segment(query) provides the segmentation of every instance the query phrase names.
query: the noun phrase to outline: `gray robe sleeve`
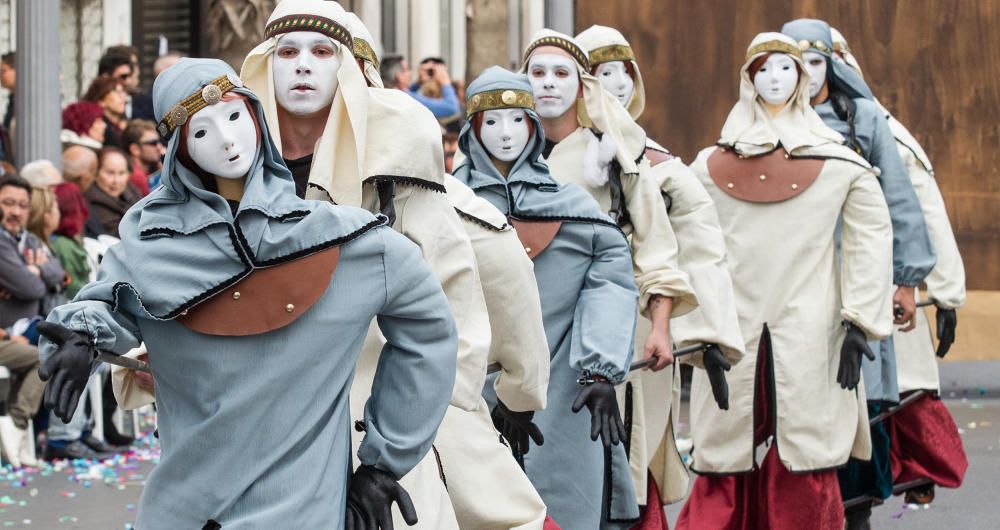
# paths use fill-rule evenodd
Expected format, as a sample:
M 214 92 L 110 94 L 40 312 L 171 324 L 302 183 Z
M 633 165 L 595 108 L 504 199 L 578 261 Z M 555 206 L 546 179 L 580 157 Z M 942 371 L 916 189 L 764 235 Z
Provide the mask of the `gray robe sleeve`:
M 871 128 L 871 147 L 868 159 L 871 164 L 878 167 L 881 172 L 879 179 L 890 213 L 893 232 L 893 281 L 894 285 L 916 286 L 929 274 L 936 262 L 936 257 L 919 201 L 902 161 L 899 156 L 896 144 L 887 120 L 877 106 L 868 100 L 857 99 L 857 122 Z
M 638 292 L 632 270 L 632 261 L 630 249 L 623 235 L 616 229 L 608 226 L 595 224 L 592 251 L 593 258 L 575 309 L 569 360 L 574 369 L 605 377 L 613 384 L 624 382 L 631 361 L 638 305 Z
M 123 312 L 113 311 L 110 305 L 103 301 L 79 299 L 74 302 L 57 307 L 50 312 L 47 321 L 56 323 L 77 332 L 84 333 L 91 337 L 93 345 L 101 351 L 121 355 L 138 346 L 142 341 L 138 326 L 132 316 Z M 57 347 L 42 336 L 39 346 L 40 359 L 43 364 Z
M 379 327 L 386 340 L 379 359 L 370 397 L 365 407 L 366 434 L 357 453 L 362 464 L 371 465 L 390 473 L 398 479 L 410 471 L 429 450 L 450 400 L 455 381 L 458 341 L 455 323 L 441 286 L 424 261 L 417 246 L 395 231 L 381 230 L 386 246 L 383 259 L 386 289 L 384 305 L 377 318 Z

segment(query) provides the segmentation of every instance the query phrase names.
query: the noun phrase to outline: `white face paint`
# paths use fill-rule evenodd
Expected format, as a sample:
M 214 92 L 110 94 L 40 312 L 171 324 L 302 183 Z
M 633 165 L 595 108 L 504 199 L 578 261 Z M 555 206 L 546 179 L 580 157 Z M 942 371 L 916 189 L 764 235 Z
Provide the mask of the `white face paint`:
M 810 99 L 814 97 L 820 92 L 827 81 L 827 76 L 828 64 L 825 56 L 817 52 L 807 51 L 802 54 L 806 66 L 806 70 L 810 77 L 809 90 Z
M 563 115 L 573 104 L 576 100 L 579 92 L 579 75 L 575 61 L 568 57 L 552 54 L 536 54 L 529 59 L 528 71 L 538 114 L 544 118 L 557 118 Z
M 614 61 L 600 64 L 595 71 L 596 76 L 604 89 L 613 95 L 620 101 L 622 105 L 627 107 L 632 98 L 634 90 L 634 81 L 627 69 L 624 61 Z
M 754 79 L 754 84 L 757 94 L 767 103 L 773 105 L 784 105 L 793 94 L 798 83 L 799 74 L 794 61 L 789 55 L 781 53 L 772 53 L 766 60 L 763 65 L 758 71 Z
M 332 39 L 318 32 L 292 32 L 282 35 L 279 39 L 272 58 L 272 68 L 275 93 L 279 106 L 291 114 L 299 116 L 309 116 L 325 110 L 331 105 L 338 86 L 337 74 L 341 63 L 337 45 Z
M 482 125 L 480 131 L 480 138 L 487 152 L 498 160 L 508 162 L 516 160 L 521 154 L 528 142 L 529 136 L 528 118 L 522 109 L 501 109 L 499 110 L 489 110 L 484 113 Z
M 246 105 L 242 99 L 233 99 L 208 106 L 194 114 L 190 120 L 186 142 L 187 149 L 192 161 L 208 173 L 221 178 L 234 179 L 246 176 L 258 150 L 257 131 Z

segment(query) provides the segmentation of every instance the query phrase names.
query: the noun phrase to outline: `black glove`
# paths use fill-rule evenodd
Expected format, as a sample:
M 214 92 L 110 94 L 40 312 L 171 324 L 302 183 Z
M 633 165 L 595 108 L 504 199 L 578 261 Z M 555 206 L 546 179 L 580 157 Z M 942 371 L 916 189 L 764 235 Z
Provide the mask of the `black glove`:
M 40 334 L 57 346 L 56 350 L 39 368 L 39 377 L 44 381 L 48 381 L 45 389 L 43 402 L 46 408 L 50 409 L 64 422 L 70 421 L 90 377 L 97 353 L 91 345 L 90 337 L 57 324 L 48 322 L 40 322 L 37 327 Z
M 943 358 L 947 354 L 955 340 L 957 323 L 957 314 L 955 309 L 946 309 L 938 307 L 936 312 L 937 330 L 937 334 L 939 342 L 936 354 L 939 358 Z
M 498 405 L 492 410 L 491 417 L 495 427 L 508 442 L 515 456 L 526 454 L 529 450 L 529 438 L 534 441 L 536 445 L 543 445 L 544 439 L 540 430 L 532 421 L 534 411 L 519 412 L 511 411 L 503 402 L 498 400 Z
M 620 414 L 614 388 L 608 381 L 596 381 L 585 385 L 580 391 L 572 407 L 572 412 L 577 413 L 586 405 L 591 413 L 592 424 L 591 439 L 595 441 L 600 435 L 605 449 L 617 444 L 626 437 L 625 429 Z
M 405 522 L 410 526 L 417 523 L 416 511 L 406 490 L 388 473 L 369 465 L 361 465 L 350 478 L 347 495 L 347 509 L 345 523 L 345 530 L 393 530 L 391 505 L 395 501 Z
M 728 400 L 729 394 L 725 373 L 731 369 L 731 364 L 717 345 L 711 344 L 706 347 L 703 357 L 703 364 L 709 379 L 714 397 L 720 410 L 728 410 L 729 406 Z
M 869 347 L 864 332 L 850 322 L 845 321 L 843 324 L 847 331 L 842 347 L 837 379 L 843 389 L 854 390 L 860 381 L 862 354 L 870 360 L 875 360 L 875 356 Z

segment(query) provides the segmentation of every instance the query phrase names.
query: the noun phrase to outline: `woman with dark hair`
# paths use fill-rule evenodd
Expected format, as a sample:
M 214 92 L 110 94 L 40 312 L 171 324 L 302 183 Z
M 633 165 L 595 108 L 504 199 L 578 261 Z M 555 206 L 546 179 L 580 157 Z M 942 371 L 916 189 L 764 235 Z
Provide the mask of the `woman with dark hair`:
M 89 214 L 87 202 L 78 186 L 72 183 L 64 183 L 53 188 L 60 213 L 59 223 L 52 237 L 48 243 L 51 249 L 60 262 L 70 279 L 65 295 L 71 300 L 76 294 L 90 279 L 91 269 L 82 240 L 82 232 Z
M 105 147 L 98 153 L 98 172 L 94 185 L 89 188 L 84 195 L 88 201 L 90 212 L 99 222 L 102 229 L 102 234 L 87 234 L 95 236 L 104 234 L 119 237 L 118 225 L 127 210 L 141 198 L 141 194 L 130 182 L 126 155 L 120 149 L 112 147 Z
M 110 146 L 122 148 L 121 135 L 127 123 L 126 115 L 127 93 L 122 82 L 118 79 L 106 76 L 100 76 L 93 81 L 82 99 L 91 102 L 99 104 L 103 111 L 103 119 L 107 126 L 103 145 L 106 147 Z
M 107 127 L 104 117 L 104 110 L 99 104 L 88 101 L 81 101 L 69 105 L 62 111 L 62 131 L 60 135 L 60 140 L 64 150 L 74 145 L 78 145 L 92 149 L 96 151 L 101 149 L 104 145 Z

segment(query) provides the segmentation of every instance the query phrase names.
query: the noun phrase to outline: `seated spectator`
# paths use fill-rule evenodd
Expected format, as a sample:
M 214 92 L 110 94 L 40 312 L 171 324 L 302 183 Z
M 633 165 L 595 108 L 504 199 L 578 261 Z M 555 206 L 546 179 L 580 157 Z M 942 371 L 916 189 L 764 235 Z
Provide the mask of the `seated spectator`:
M 441 119 L 457 114 L 460 110 L 458 97 L 443 60 L 435 58 L 427 59 L 421 65 L 420 80 L 423 84 L 433 82 L 440 90 L 440 97 L 430 97 L 420 92 L 420 83 L 410 86 L 411 78 L 411 71 L 405 59 L 400 55 L 388 55 L 381 61 L 380 74 L 387 88 L 394 88 L 405 91 L 430 110 L 436 118 Z
M 56 187 L 54 191 L 60 214 L 59 222 L 49 243 L 50 248 L 70 278 L 70 282 L 66 289 L 65 294 L 68 299 L 72 299 L 82 287 L 88 283 L 92 272 L 82 238 L 83 230 L 89 215 L 89 211 L 83 194 L 75 184 L 67 182 Z
M 0 58 L 0 86 L 9 92 L 7 108 L 2 121 L 2 127 L 0 127 L 0 159 L 9 162 L 14 162 L 12 143 L 12 131 L 14 118 L 15 102 L 16 75 L 15 62 L 16 54 L 12 51 L 2 55 Z
M 122 148 L 121 135 L 127 123 L 126 116 L 127 93 L 122 82 L 118 79 L 106 76 L 95 78 L 82 99 L 99 104 L 103 111 L 103 118 L 107 126 L 103 146 Z
M 39 408 L 43 396 L 44 384 L 38 377 L 39 356 L 37 348 L 30 345 L 28 340 L 22 336 L 9 336 L 5 329 L 0 328 L 0 364 L 8 369 L 11 375 L 11 384 L 7 400 L 7 416 L 0 416 L 0 439 L 5 458 L 13 467 L 28 466 L 36 466 L 37 462 L 31 457 L 31 451 L 34 441 L 28 434 L 27 427 Z
M 0 298 L 0 327 L 6 328 L 23 318 L 29 319 L 41 316 L 47 296 L 60 293 L 65 284 L 66 274 L 57 260 L 50 259 L 43 243 L 35 236 L 26 230 L 30 208 L 31 187 L 24 179 L 12 176 L 0 177 L 0 209 L 2 213 L 2 229 L 0 233 L 0 290 L 5 295 Z
M 101 232 L 93 236 L 105 234 L 115 237 L 119 237 L 118 226 L 122 218 L 129 208 L 142 197 L 139 192 L 129 181 L 129 174 L 126 155 L 118 148 L 108 147 L 101 150 L 98 156 L 98 169 L 95 183 L 84 193 L 92 217 L 99 221 Z
M 140 85 L 140 65 L 138 55 L 138 49 L 134 46 L 122 45 L 108 47 L 99 64 L 98 75 L 105 75 L 106 68 L 102 70 L 101 65 L 107 62 L 117 64 L 121 64 L 121 58 L 127 58 L 130 66 L 129 74 L 122 79 L 120 66 L 116 76 L 113 71 L 106 74 L 117 77 L 122 80 L 128 95 L 126 107 L 126 119 L 131 120 L 138 119 L 155 120 L 151 96 L 149 92 L 143 92 Z
M 62 113 L 62 130 L 59 138 L 65 151 L 73 146 L 82 146 L 97 151 L 103 147 L 106 135 L 107 125 L 104 119 L 104 110 L 99 104 L 87 101 L 81 101 L 67 106 Z
M 53 163 L 47 160 L 37 160 L 24 165 L 21 170 L 20 176 L 29 182 L 32 187 L 47 188 L 63 183 L 63 178 L 58 169 Z
M 122 141 L 129 156 L 129 164 L 131 168 L 130 181 L 144 196 L 148 194 L 151 188 L 150 176 L 161 169 L 161 159 L 165 152 L 165 149 L 158 133 L 154 122 L 146 120 L 132 120 L 127 126 L 122 136 Z
M 98 163 L 97 153 L 93 150 L 82 146 L 70 146 L 63 151 L 62 160 L 64 181 L 76 184 L 82 193 L 87 191 L 91 186 L 96 178 Z

